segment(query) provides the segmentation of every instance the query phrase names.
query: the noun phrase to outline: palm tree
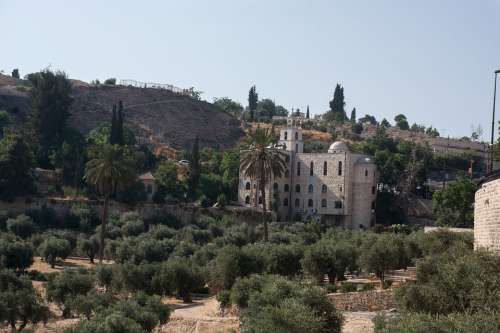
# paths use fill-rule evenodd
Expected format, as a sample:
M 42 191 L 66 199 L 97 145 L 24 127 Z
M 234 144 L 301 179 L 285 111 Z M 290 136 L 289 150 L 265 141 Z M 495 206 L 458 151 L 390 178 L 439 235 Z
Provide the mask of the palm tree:
M 94 148 L 91 152 L 93 158 L 86 163 L 84 179 L 91 185 L 95 187 L 99 194 L 104 197 L 104 203 L 100 236 L 99 261 L 101 264 L 103 260 L 104 242 L 106 226 L 108 217 L 109 201 L 111 196 L 118 185 L 124 185 L 132 181 L 135 177 L 135 171 L 134 162 L 126 148 L 116 145 L 105 144 Z
M 264 241 L 268 242 L 268 226 L 266 218 L 266 202 L 265 191 L 266 187 L 272 178 L 281 176 L 284 172 L 286 168 L 285 159 L 285 153 L 281 150 L 276 149 L 271 146 L 275 135 L 268 130 L 257 127 L 255 131 L 249 133 L 250 148 L 242 153 L 241 162 L 241 167 L 244 171 L 244 175 L 249 178 L 257 181 L 258 189 L 261 193 L 264 225 Z

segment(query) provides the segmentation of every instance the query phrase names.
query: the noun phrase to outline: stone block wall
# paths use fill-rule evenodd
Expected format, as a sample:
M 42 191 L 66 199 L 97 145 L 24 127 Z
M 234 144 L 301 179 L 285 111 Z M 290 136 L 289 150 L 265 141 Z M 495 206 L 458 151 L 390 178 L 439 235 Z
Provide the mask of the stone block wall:
M 500 254 L 500 179 L 495 179 L 482 184 L 480 189 L 475 193 L 474 228 L 474 245 L 475 249 L 483 248 L 494 252 Z
M 385 290 L 377 290 L 357 292 L 341 293 L 337 293 L 329 294 L 328 297 L 334 301 L 337 309 L 343 311 L 379 311 L 392 309 L 396 307 L 393 289 L 389 289 Z

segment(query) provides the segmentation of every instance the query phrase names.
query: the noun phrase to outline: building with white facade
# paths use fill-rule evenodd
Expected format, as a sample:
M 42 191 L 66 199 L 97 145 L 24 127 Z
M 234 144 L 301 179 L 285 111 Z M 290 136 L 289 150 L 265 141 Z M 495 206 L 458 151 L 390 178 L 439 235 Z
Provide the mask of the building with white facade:
M 285 174 L 278 178 L 273 179 L 266 188 L 266 207 L 273 207 L 273 202 L 276 206 L 279 221 L 306 220 L 321 221 L 352 229 L 367 229 L 375 223 L 375 202 L 377 190 L 377 169 L 372 159 L 366 155 L 351 153 L 346 144 L 340 141 L 334 142 L 330 147 L 327 153 L 303 153 L 302 131 L 300 127 L 289 126 L 281 130 L 279 141 L 275 149 L 282 149 L 286 155 L 286 162 L 287 168 Z M 262 203 L 257 181 L 244 177 L 244 170 L 240 170 L 238 197 L 240 203 L 245 206 L 254 207 Z

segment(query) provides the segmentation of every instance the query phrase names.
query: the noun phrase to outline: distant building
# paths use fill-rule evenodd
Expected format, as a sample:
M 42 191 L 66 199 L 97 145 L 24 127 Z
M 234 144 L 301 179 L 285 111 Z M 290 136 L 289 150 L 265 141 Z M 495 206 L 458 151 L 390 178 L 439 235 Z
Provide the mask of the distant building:
M 139 180 L 143 183 L 147 197 L 147 201 L 152 201 L 155 194 L 157 190 L 157 187 L 155 182 L 155 178 L 151 172 L 147 172 L 139 176 Z
M 345 143 L 338 141 L 332 144 L 327 153 L 303 153 L 302 131 L 300 127 L 288 126 L 280 131 L 280 139 L 276 149 L 283 149 L 286 155 L 287 168 L 285 174 L 279 178 L 272 179 L 266 190 L 266 201 L 267 207 L 272 207 L 271 202 L 277 203 L 278 218 L 282 221 L 299 220 L 308 220 L 323 221 L 351 229 L 368 228 L 374 224 L 374 218 L 377 178 L 377 172 L 376 165 L 369 156 L 351 153 Z M 251 207 L 261 206 L 262 202 L 257 182 L 244 176 L 244 170 L 240 170 L 238 197 L 240 204 Z

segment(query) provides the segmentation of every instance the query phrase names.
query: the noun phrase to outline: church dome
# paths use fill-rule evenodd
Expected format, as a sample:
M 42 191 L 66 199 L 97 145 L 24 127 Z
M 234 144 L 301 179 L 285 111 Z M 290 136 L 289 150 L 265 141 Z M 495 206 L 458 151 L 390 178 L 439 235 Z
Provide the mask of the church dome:
M 328 152 L 330 153 L 339 152 L 349 152 L 349 150 L 347 146 L 344 142 L 340 141 L 336 141 L 330 145 Z

